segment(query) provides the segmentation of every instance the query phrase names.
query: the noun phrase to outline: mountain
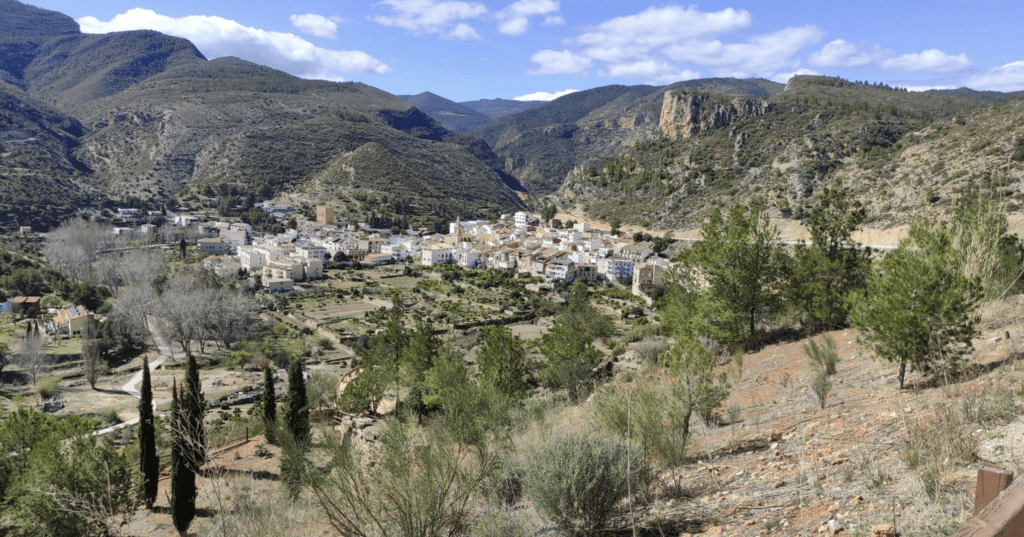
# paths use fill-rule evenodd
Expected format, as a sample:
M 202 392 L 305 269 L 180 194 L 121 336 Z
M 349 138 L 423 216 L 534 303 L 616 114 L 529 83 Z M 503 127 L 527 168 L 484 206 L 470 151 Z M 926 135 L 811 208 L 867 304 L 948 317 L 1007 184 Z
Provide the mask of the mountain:
M 538 195 L 556 192 L 572 168 L 586 160 L 618 154 L 633 144 L 661 136 L 658 125 L 664 93 L 684 88 L 720 94 L 753 97 L 767 97 L 782 91 L 784 85 L 764 80 L 705 79 L 682 82 L 669 86 L 606 86 L 570 94 L 517 114 L 507 116 L 472 132 L 490 145 L 506 164 L 505 171 L 516 178 L 528 190 Z
M 542 101 L 519 101 L 499 98 L 497 99 L 484 99 L 472 101 L 460 102 L 461 105 L 476 111 L 492 119 L 499 119 L 508 115 L 514 114 L 532 109 L 545 103 Z
M 0 22 L 0 36 L 9 37 L 70 35 L 80 33 L 80 28 L 73 18 L 59 12 L 47 10 L 24 4 L 14 0 L 0 0 L 0 11 L 4 14 Z
M 215 206 L 222 197 L 245 203 L 294 191 L 329 168 L 341 158 L 367 144 L 375 144 L 418 173 L 414 182 L 388 184 L 386 189 L 412 198 L 432 190 L 422 182 L 444 184 L 443 213 L 468 216 L 519 209 L 525 205 L 493 166 L 500 161 L 480 139 L 451 131 L 402 99 L 364 84 L 305 80 L 232 57 L 208 61 L 189 41 L 146 30 L 87 36 L 68 17 L 8 0 L 0 0 L 5 15 L 0 20 L 0 92 L 9 128 L 0 137 L 4 150 L 0 178 L 23 184 L 30 175 L 40 188 L 0 188 L 0 204 L 38 207 L 47 200 L 31 193 L 49 192 L 56 185 L 73 191 L 73 195 L 52 197 L 98 208 L 105 201 L 137 199 L 160 205 L 171 197 L 194 206 Z M 363 166 L 353 181 L 382 188 Z M 323 197 L 307 197 L 301 202 L 323 203 L 336 193 L 317 190 Z M 449 184 L 459 184 L 459 190 L 445 190 Z
M 607 220 L 618 216 L 626 223 L 649 225 L 656 228 L 699 226 L 710 208 L 762 196 L 780 217 L 806 218 L 822 185 L 842 178 L 854 198 L 866 205 L 871 223 L 884 226 L 906 223 L 912 218 L 935 215 L 953 200 L 978 187 L 995 187 L 1013 212 L 1019 210 L 1021 181 L 1024 177 L 1024 99 L 1019 95 L 965 91 L 916 93 L 892 88 L 853 83 L 836 78 L 803 76 L 792 78 L 783 91 L 760 97 L 714 94 L 674 85 L 661 92 L 660 115 L 646 116 L 640 133 L 633 132 L 634 144 L 575 161 L 556 193 L 564 207 L 585 207 L 590 217 Z M 521 138 L 499 139 L 495 151 L 500 155 L 513 144 L 526 145 Z M 583 122 L 577 131 L 596 128 Z M 630 139 L 621 133 L 616 140 Z
M 84 128 L 78 121 L 32 98 L 16 87 L 0 81 L 0 210 L 0 226 L 11 227 L 27 225 L 37 229 L 45 229 L 76 213 L 80 207 L 92 205 L 105 197 L 85 180 L 88 168 L 75 157 L 74 152 Z
M 493 118 L 461 104 L 449 100 L 429 92 L 424 92 L 417 95 L 398 96 L 430 116 L 447 128 L 457 132 L 466 132 L 490 123 Z

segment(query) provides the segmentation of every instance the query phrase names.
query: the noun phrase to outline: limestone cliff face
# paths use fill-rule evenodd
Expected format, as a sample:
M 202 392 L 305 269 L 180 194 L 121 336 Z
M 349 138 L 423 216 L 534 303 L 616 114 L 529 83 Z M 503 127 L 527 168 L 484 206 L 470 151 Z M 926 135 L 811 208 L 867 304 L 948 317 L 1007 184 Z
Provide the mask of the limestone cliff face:
M 734 122 L 744 118 L 762 115 L 772 110 L 773 106 L 768 100 L 736 98 L 730 100 L 726 97 L 680 91 L 669 91 L 664 94 L 659 126 L 662 133 L 673 138 L 688 138 L 694 135 L 727 126 Z

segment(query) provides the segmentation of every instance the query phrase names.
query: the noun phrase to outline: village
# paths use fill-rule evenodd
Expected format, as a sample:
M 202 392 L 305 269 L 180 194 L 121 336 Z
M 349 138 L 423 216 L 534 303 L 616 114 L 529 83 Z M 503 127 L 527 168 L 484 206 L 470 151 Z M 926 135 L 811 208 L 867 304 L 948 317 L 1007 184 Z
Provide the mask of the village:
M 412 230 L 397 235 L 386 229 L 373 229 L 365 225 L 337 226 L 331 206 L 318 206 L 316 222 L 305 221 L 296 228 L 277 235 L 252 236 L 252 227 L 245 223 L 205 222 L 192 215 L 167 215 L 174 225 L 197 227 L 197 246 L 204 266 L 222 276 L 245 274 L 259 276 L 258 283 L 269 291 L 292 291 L 298 282 L 324 278 L 324 266 L 330 261 L 368 266 L 395 264 L 416 264 L 426 266 L 453 264 L 466 269 L 493 269 L 524 277 L 540 277 L 545 283 L 608 281 L 630 286 L 635 295 L 644 296 L 644 290 L 662 284 L 671 264 L 668 259 L 658 256 L 653 243 L 615 235 L 608 230 L 594 228 L 586 223 L 576 223 L 567 229 L 554 219 L 548 226 L 541 226 L 537 215 L 518 212 L 511 216 L 505 215 L 497 223 L 459 220 L 449 224 L 449 234 L 426 234 Z M 266 205 L 267 210 L 282 211 L 291 207 Z M 153 233 L 150 229 L 139 229 L 143 233 Z

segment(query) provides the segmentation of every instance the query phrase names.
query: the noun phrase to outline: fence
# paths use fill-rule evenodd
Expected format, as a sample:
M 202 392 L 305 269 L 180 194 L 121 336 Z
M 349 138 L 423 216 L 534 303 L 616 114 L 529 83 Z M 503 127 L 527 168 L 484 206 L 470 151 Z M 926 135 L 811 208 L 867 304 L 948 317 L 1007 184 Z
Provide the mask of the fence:
M 1012 473 L 1007 471 L 988 467 L 979 469 L 976 493 L 975 516 L 952 537 L 1007 537 L 1024 535 L 1024 479 L 1018 480 L 1011 485 Z

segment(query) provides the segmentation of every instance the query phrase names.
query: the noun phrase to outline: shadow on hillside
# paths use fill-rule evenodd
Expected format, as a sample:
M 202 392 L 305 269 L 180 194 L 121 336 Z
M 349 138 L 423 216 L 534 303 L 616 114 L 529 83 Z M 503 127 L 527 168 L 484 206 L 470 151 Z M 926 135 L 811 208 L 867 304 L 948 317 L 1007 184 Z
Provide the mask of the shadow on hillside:
M 1005 365 L 1013 363 L 1024 358 L 1019 352 L 1006 357 L 981 364 L 975 363 L 968 364 L 962 369 L 945 376 L 940 372 L 935 372 L 924 378 L 905 381 L 904 389 L 912 391 L 937 388 L 947 385 L 954 385 L 972 381 Z

